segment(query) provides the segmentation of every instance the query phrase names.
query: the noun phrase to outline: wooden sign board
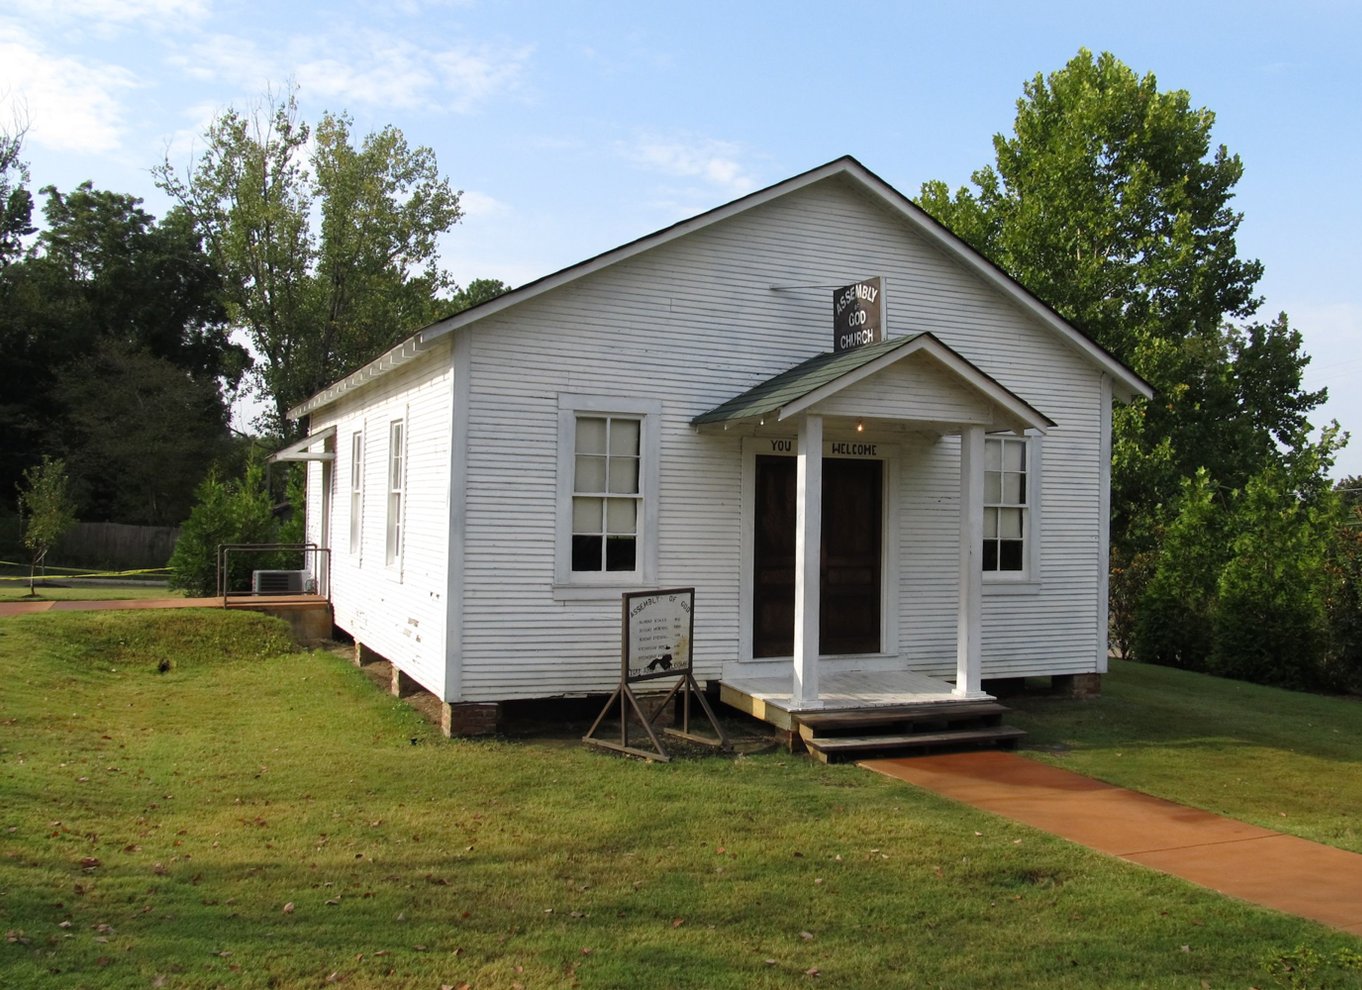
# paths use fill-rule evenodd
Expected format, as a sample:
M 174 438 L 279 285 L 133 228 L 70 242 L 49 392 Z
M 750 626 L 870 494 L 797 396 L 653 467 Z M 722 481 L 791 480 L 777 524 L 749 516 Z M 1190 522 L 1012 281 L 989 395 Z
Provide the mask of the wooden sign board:
M 653 678 L 679 675 L 691 669 L 694 589 L 670 589 L 656 592 L 627 593 L 623 595 L 622 664 L 623 677 L 630 683 Z
M 884 340 L 886 308 L 882 277 L 876 277 L 863 280 L 837 289 L 833 292 L 834 352 L 839 353 Z
M 583 739 L 584 743 L 652 760 L 667 762 L 670 758 L 653 725 L 675 699 L 681 710 L 681 728 L 667 727 L 664 733 L 691 742 L 729 749 L 731 744 L 692 673 L 692 646 L 694 627 L 694 587 L 625 593 L 622 597 L 621 641 L 621 682 Z M 646 712 L 630 685 L 660 678 L 675 678 L 674 684 L 650 714 Z M 715 736 L 700 735 L 690 730 L 691 699 L 697 700 L 714 730 Z M 646 733 L 652 749 L 644 749 L 631 744 L 630 721 L 635 718 Z M 607 718 L 614 715 L 617 710 L 619 723 L 618 740 L 596 735 Z

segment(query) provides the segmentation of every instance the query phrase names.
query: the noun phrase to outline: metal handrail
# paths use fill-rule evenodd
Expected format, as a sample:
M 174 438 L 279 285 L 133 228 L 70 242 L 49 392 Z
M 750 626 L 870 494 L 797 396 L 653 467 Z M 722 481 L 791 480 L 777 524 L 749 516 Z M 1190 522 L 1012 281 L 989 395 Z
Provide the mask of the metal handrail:
M 312 542 L 301 543 L 221 544 L 217 548 L 217 597 L 226 599 L 234 594 L 228 587 L 230 573 L 228 563 L 233 552 L 257 553 L 287 551 L 295 551 L 303 554 L 305 561 L 309 555 L 324 560 L 324 573 L 318 568 L 310 567 L 306 568 L 319 580 L 324 579 L 327 601 L 331 601 L 331 549 Z

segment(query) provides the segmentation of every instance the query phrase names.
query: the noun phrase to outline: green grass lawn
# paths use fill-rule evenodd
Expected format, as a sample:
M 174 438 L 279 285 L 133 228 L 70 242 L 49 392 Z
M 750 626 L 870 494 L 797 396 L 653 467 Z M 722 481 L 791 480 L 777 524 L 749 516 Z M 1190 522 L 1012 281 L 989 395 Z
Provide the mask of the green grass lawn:
M 169 590 L 165 585 L 139 585 L 128 583 L 98 586 L 85 585 L 69 587 L 38 583 L 35 596 L 30 597 L 27 579 L 20 580 L 0 580 L 0 602 L 33 601 L 80 601 L 137 600 L 184 597 L 182 592 Z
M 1157 666 L 1113 661 L 1101 698 L 1086 702 L 1032 698 L 1007 702 L 1018 709 L 1007 721 L 1027 730 L 1028 755 L 1093 777 L 1362 854 L 1362 699 L 1341 699 L 1279 690 Z
M 0 619 L 0 986 L 31 988 L 468 988 L 1115 987 L 1352 986 L 1334 963 L 1359 940 L 1301 920 L 1244 905 L 859 770 L 771 752 L 740 757 L 712 755 L 652 766 L 553 740 L 447 741 L 337 655 L 293 650 L 282 624 L 255 614 L 184 611 L 50 614 Z M 1121 700 L 1122 667 L 1095 706 L 1043 704 L 1027 720 L 1069 719 L 1067 765 L 1104 745 L 1089 729 L 1116 732 L 1106 712 L 1139 699 Z M 1324 960 L 1313 973 L 1271 974 L 1268 965 L 1303 948 Z

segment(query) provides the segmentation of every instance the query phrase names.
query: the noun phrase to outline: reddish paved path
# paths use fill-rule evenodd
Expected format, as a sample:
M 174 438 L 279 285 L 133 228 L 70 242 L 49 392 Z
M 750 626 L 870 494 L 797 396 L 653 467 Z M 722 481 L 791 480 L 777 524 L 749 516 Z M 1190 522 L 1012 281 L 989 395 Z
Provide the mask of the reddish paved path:
M 207 598 L 181 598 L 87 601 L 21 601 L 0 603 L 0 617 L 50 611 L 150 609 L 199 607 L 222 607 L 224 599 L 217 597 Z
M 1362 937 L 1362 856 L 1166 801 L 1003 752 L 985 751 L 948 755 L 865 761 L 860 765 L 959 801 L 1237 898 L 1311 919 Z

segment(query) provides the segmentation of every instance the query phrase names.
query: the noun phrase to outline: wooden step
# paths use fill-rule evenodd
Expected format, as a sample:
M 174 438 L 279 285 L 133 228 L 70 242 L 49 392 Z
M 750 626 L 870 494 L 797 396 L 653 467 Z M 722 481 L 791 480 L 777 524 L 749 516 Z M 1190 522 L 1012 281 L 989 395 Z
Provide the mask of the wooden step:
M 993 701 L 976 701 L 820 711 L 797 714 L 801 732 L 806 739 L 840 731 L 861 730 L 881 726 L 972 720 L 988 720 L 996 723 L 1010 708 Z
M 883 755 L 886 751 L 901 751 L 930 748 L 934 749 L 961 746 L 974 746 L 1013 742 L 1026 734 L 1024 730 L 1008 726 L 991 726 L 982 728 L 959 729 L 930 732 L 853 737 L 814 738 L 805 740 L 809 750 L 823 762 L 831 762 L 833 758 L 847 759 L 873 754 Z

